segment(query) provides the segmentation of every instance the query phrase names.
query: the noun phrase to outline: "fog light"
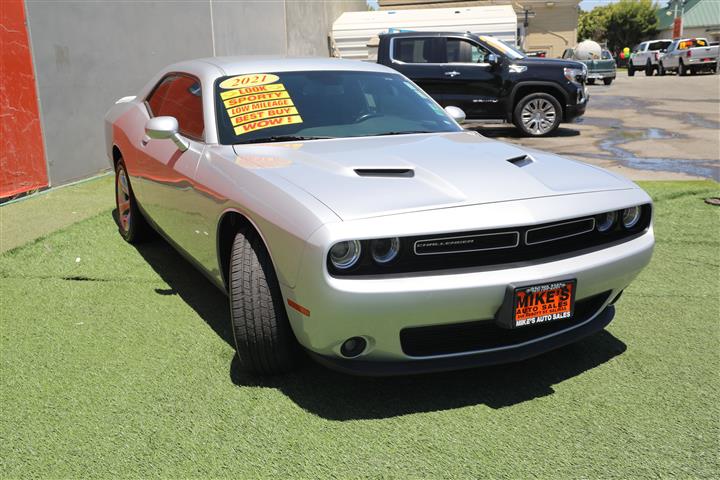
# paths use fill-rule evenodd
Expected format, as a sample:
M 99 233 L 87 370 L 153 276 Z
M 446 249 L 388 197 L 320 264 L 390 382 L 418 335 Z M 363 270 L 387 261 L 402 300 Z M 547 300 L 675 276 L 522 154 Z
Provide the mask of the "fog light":
M 330 260 L 335 267 L 339 269 L 347 269 L 353 266 L 359 260 L 361 252 L 361 246 L 359 241 L 354 240 L 352 241 L 344 241 L 336 243 L 330 250 Z
M 381 239 L 372 240 L 371 244 L 372 257 L 375 261 L 382 264 L 390 262 L 398 255 L 400 242 L 398 237 L 393 238 Z
M 623 210 L 622 220 L 624 228 L 631 229 L 637 225 L 640 220 L 641 216 L 641 210 L 639 206 L 635 206 Z
M 367 343 L 365 339 L 361 337 L 351 337 L 344 342 L 341 347 L 341 354 L 346 357 L 350 358 L 355 357 L 359 355 L 365 350 Z
M 612 229 L 614 225 L 617 218 L 617 213 L 613 211 L 601 214 L 596 217 L 597 227 L 598 231 L 604 233 Z

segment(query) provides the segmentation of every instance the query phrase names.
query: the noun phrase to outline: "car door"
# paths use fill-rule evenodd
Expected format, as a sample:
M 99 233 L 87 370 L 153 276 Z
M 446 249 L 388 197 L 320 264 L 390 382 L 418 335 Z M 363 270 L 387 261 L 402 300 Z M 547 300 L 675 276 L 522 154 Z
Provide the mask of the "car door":
M 444 56 L 443 75 L 440 80 L 441 86 L 439 103 L 444 107 L 450 105 L 456 106 L 464 110 L 468 119 L 483 119 L 502 118 L 504 110 L 500 101 L 503 82 L 501 73 L 502 69 L 501 65 L 488 63 L 488 57 L 491 52 L 483 46 L 469 39 L 461 37 L 448 37 L 442 39 L 442 52 Z
M 392 67 L 410 79 L 437 101 L 441 88 L 440 80 L 443 75 L 440 47 L 442 39 L 437 37 L 426 37 L 411 36 L 407 37 L 395 37 L 390 40 L 390 59 Z
M 183 152 L 170 139 L 152 139 L 146 136 L 140 139 L 139 154 L 140 171 L 143 178 L 143 195 L 142 208 L 147 214 L 168 237 L 185 251 L 192 252 L 201 232 L 196 228 L 199 223 L 195 209 L 195 187 L 194 178 L 200 158 L 205 148 L 203 110 L 200 81 L 194 76 L 182 73 L 173 73 L 164 77 L 148 96 L 145 102 L 149 117 L 170 116 L 177 119 L 179 128 L 178 132 L 187 141 L 189 148 Z

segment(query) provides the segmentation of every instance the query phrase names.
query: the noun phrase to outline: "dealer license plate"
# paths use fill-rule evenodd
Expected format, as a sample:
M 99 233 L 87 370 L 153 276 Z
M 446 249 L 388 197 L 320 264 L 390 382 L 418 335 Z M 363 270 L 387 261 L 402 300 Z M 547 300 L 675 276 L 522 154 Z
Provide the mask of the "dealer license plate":
M 576 280 L 565 280 L 530 286 L 515 288 L 513 298 L 513 317 L 514 327 L 545 323 L 558 320 L 566 320 L 572 318 L 574 311 Z

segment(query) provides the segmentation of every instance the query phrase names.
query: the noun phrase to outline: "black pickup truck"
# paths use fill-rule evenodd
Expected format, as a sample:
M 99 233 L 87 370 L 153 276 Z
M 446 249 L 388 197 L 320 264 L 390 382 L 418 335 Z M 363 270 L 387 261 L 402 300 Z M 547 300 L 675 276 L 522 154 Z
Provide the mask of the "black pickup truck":
M 463 109 L 468 120 L 513 122 L 525 135 L 542 136 L 553 132 L 561 122 L 570 122 L 584 113 L 588 99 L 586 86 L 587 70 L 583 63 L 567 60 L 540 58 L 531 58 L 493 37 L 476 35 L 469 33 L 404 32 L 379 35 L 377 62 L 399 71 L 412 80 L 444 107 L 455 106 Z

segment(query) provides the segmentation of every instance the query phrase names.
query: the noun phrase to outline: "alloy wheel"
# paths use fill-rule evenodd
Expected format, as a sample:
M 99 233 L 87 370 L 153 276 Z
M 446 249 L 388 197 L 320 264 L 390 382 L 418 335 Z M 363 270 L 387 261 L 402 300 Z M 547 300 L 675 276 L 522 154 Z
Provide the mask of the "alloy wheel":
M 119 164 L 116 177 L 116 202 L 119 222 L 123 232 L 128 232 L 130 227 L 131 217 L 130 188 L 129 190 L 127 175 L 123 166 Z
M 521 114 L 522 121 L 528 132 L 537 135 L 542 135 L 547 133 L 552 130 L 554 124 L 556 119 L 556 113 L 555 108 L 552 103 L 544 99 L 533 99 L 526 104 L 522 109 Z

